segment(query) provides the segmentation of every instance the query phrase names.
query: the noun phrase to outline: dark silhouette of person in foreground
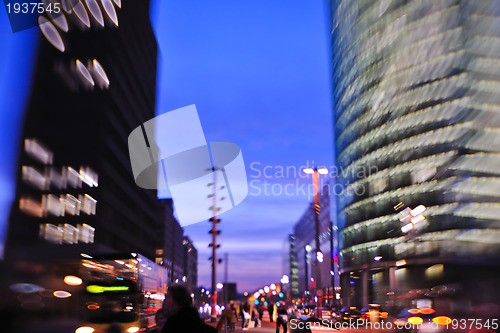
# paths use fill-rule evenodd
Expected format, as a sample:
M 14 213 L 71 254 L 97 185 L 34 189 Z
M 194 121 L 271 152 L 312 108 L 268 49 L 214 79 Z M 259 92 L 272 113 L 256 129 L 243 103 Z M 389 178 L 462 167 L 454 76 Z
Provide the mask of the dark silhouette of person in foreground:
M 165 301 L 165 306 L 171 314 L 167 319 L 160 333 L 170 333 L 203 332 L 204 326 L 197 310 L 192 305 L 192 300 L 190 291 L 185 286 L 179 285 L 175 285 L 168 288 Z

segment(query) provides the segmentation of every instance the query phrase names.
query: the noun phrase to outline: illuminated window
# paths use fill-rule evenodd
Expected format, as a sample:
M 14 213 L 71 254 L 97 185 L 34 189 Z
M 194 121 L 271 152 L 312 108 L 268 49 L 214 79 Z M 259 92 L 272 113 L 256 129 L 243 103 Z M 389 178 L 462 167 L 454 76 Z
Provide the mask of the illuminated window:
M 95 59 L 93 61 L 93 69 L 94 77 L 98 83 L 101 88 L 106 88 L 109 86 L 110 82 L 103 68 L 99 62 Z
M 49 213 L 54 216 L 64 216 L 65 208 L 63 203 L 60 199 L 60 198 L 52 194 L 42 195 L 42 203 L 43 209 L 45 213 Z
M 102 26 L 104 26 L 104 20 L 98 4 L 97 4 L 96 0 L 85 0 L 91 14 L 98 23 Z
M 55 244 L 60 244 L 62 243 L 63 235 L 63 229 L 56 225 L 47 223 L 48 224 L 41 224 L 40 227 L 40 238 L 41 238 Z
M 44 211 L 43 206 L 40 202 L 28 197 L 24 197 L 20 199 L 19 206 L 20 210 L 27 214 L 38 217 L 43 217 L 44 215 Z
M 79 195 L 79 200 L 81 203 L 80 210 L 86 214 L 89 215 L 95 215 L 96 213 L 96 205 L 97 201 L 90 196 L 86 194 L 82 195 Z
M 67 167 L 67 185 L 74 188 L 80 188 L 82 185 L 82 180 L 79 173 L 77 171 L 70 167 Z
M 80 177 L 84 183 L 91 187 L 97 187 L 98 185 L 98 177 L 97 173 L 93 171 L 90 167 L 81 167 L 79 172 L 80 176 Z
M 61 201 L 64 205 L 65 213 L 69 215 L 80 215 L 80 201 L 73 196 L 69 194 L 65 194 L 67 195 L 62 195 L 60 199 Z
M 60 51 L 63 52 L 65 51 L 65 47 L 62 39 L 57 30 L 51 22 L 46 18 L 42 16 L 40 16 L 38 21 L 40 29 L 45 38 L 50 42 L 50 44 Z
M 103 7 L 106 13 L 113 23 L 117 26 L 118 26 L 118 20 L 116 12 L 113 3 L 110 1 L 112 0 L 101 0 Z
M 76 66 L 78 71 L 81 75 L 84 80 L 92 86 L 95 86 L 95 83 L 90 73 L 86 67 L 84 66 L 80 60 L 76 60 Z
M 43 190 L 47 189 L 48 187 L 47 180 L 42 173 L 33 167 L 29 166 L 23 166 L 22 169 L 22 180 L 27 183 L 38 189 Z
M 25 152 L 30 156 L 36 160 L 44 164 L 52 164 L 53 159 L 53 155 L 52 152 L 51 152 L 35 139 L 25 139 L 24 146 Z
M 77 224 L 78 234 L 78 241 L 82 243 L 94 243 L 94 236 L 95 228 L 94 228 L 87 224 L 79 224 L 78 226 Z
M 89 17 L 86 10 L 84 6 L 81 2 L 82 1 L 78 0 L 78 2 L 74 3 L 74 1 L 70 1 L 73 10 L 78 18 L 85 26 L 89 28 L 90 26 L 90 22 Z
M 63 243 L 72 244 L 76 244 L 78 241 L 78 229 L 72 225 L 70 224 L 63 224 L 65 225 L 60 225 L 59 228 L 62 228 L 63 232 Z

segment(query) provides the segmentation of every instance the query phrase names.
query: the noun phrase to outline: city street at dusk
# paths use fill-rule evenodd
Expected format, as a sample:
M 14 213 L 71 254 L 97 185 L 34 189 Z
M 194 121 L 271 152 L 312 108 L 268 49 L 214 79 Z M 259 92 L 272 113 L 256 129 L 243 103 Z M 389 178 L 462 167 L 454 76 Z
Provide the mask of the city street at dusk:
M 0 9 L 0 255 L 0 317 L 4 333 L 208 333 L 223 332 L 314 333 L 323 332 L 362 333 L 500 333 L 500 0 L 210 0 L 5 0 Z

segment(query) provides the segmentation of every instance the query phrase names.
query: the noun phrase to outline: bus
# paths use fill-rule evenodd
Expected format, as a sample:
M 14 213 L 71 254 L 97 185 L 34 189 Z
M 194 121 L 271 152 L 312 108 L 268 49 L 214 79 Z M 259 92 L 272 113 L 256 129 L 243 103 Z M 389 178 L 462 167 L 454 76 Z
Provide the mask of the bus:
M 82 282 L 82 303 L 85 321 L 80 327 L 76 329 L 74 333 L 103 333 L 111 323 L 120 323 L 125 332 L 133 333 L 138 332 L 144 332 L 148 333 L 156 330 L 155 314 L 161 308 L 167 289 L 167 270 L 139 254 L 131 253 L 129 257 L 88 258 L 82 260 L 80 269 Z
M 135 253 L 129 253 L 124 255 L 93 256 L 82 254 L 79 259 L 19 261 L 2 276 L 0 308 L 3 325 L 9 332 L 36 333 L 56 332 L 61 333 L 104 333 L 112 323 L 120 323 L 123 332 L 131 333 L 140 332 L 150 333 L 157 331 L 155 317 L 156 313 L 161 307 L 167 291 L 168 275 L 166 268 L 158 265 L 142 255 Z

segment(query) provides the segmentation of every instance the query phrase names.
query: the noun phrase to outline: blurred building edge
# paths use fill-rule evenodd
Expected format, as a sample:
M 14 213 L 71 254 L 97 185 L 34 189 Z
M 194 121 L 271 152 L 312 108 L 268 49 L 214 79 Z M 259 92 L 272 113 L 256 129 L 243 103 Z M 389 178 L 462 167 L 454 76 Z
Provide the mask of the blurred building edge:
M 197 270 L 198 262 L 198 254 L 197 250 L 194 246 L 194 243 L 185 235 L 182 243 L 184 247 L 183 252 L 184 255 L 183 260 L 183 278 L 185 275 L 186 279 L 185 284 L 191 288 L 191 290 L 195 290 L 198 285 L 198 274 Z
M 334 301 L 332 277 L 330 273 L 333 264 L 331 228 L 330 217 L 330 194 L 331 190 L 330 183 L 326 183 L 321 189 L 319 195 L 319 206 L 320 211 L 319 215 L 320 231 L 319 235 L 320 245 L 320 249 L 324 255 L 323 261 L 318 266 L 310 264 L 315 260 L 314 256 L 315 240 L 315 212 L 314 205 L 312 202 L 294 227 L 294 233 L 288 237 L 288 242 L 289 250 L 286 255 L 289 262 L 287 265 L 288 271 L 284 273 L 289 276 L 290 286 L 288 286 L 291 298 L 297 300 L 304 302 L 314 302 L 314 297 L 318 290 L 321 290 L 319 297 L 323 297 L 323 306 L 334 305 Z M 314 279 L 315 273 L 313 270 L 319 268 L 321 276 L 321 286 L 317 285 Z M 312 250 L 305 250 L 309 246 Z
M 410 303 L 419 298 L 430 299 L 437 310 L 461 315 L 472 313 L 475 305 L 498 302 L 500 291 L 498 280 L 500 260 L 500 212 L 499 195 L 500 181 L 498 169 L 500 146 L 500 101 L 498 91 L 500 76 L 500 30 L 496 28 L 500 19 L 500 3 L 494 0 L 476 1 L 440 0 L 436 1 L 367 0 L 363 1 L 331 1 L 332 19 L 331 33 L 336 159 L 340 172 L 336 185 L 342 189 L 337 199 L 343 305 L 364 307 L 373 302 L 395 309 L 416 305 Z M 395 208 L 401 202 L 406 207 L 427 206 L 423 215 L 427 221 L 422 228 L 408 235 L 401 230 L 402 224 Z
M 283 291 L 287 294 L 287 299 L 291 299 L 295 300 L 299 298 L 301 294 L 299 290 L 299 269 L 296 250 L 296 238 L 294 234 L 289 234 L 284 242 L 283 257 L 283 274 L 288 276 L 289 280 L 288 284 L 283 284 Z
M 120 27 L 80 29 L 77 25 L 71 25 L 64 37 L 67 46 L 65 52 L 60 52 L 41 36 L 31 94 L 27 105 L 20 148 L 16 199 L 11 214 L 5 259 L 28 256 L 35 249 L 29 249 L 26 245 L 43 246 L 47 243 L 68 243 L 67 239 L 39 239 L 39 231 L 47 222 L 57 227 L 65 224 L 75 226 L 85 223 L 94 229 L 94 243 L 104 245 L 119 252 L 138 252 L 154 260 L 158 204 L 155 191 L 145 191 L 135 185 L 130 169 L 127 141 L 128 135 L 137 125 L 155 116 L 155 101 L 157 45 L 149 17 L 149 1 L 126 3 L 119 11 Z M 95 84 L 91 69 L 93 59 L 97 59 L 109 79 L 109 86 L 101 87 Z M 35 142 L 53 155 L 52 162 L 41 160 L 31 153 L 26 142 Z M 78 209 L 81 204 L 78 199 L 81 194 L 89 194 L 95 201 L 96 211 L 89 215 Z M 23 171 L 30 167 L 46 185 L 42 189 L 23 179 Z M 82 168 L 89 168 L 95 175 L 96 184 L 87 185 L 79 179 Z M 40 205 L 42 211 L 38 215 L 26 210 L 22 203 L 27 198 Z M 72 213 L 68 210 L 67 194 L 77 199 L 74 203 L 77 207 Z M 45 195 L 53 199 L 48 203 L 44 202 Z
M 184 262 L 183 230 L 174 217 L 171 200 L 158 200 L 156 191 L 142 189 L 135 184 L 130 165 L 127 136 L 136 127 L 155 116 L 157 44 L 149 17 L 150 0 L 126 2 L 113 10 L 111 2 L 106 2 L 105 11 L 109 17 L 104 27 L 91 17 L 90 28 L 83 27 L 77 16 L 67 16 L 67 32 L 60 31 L 64 48 L 54 46 L 54 33 L 41 35 L 30 97 L 27 103 L 21 140 L 16 144 L 19 148 L 19 157 L 16 196 L 10 215 L 5 254 L 5 264 L 14 267 L 30 268 L 22 262 L 64 259 L 80 259 L 80 253 L 95 254 L 137 252 L 169 269 L 169 281 L 182 280 L 185 275 Z M 196 278 L 196 255 L 189 257 L 189 273 Z M 191 250 L 194 255 L 197 250 L 191 245 Z

